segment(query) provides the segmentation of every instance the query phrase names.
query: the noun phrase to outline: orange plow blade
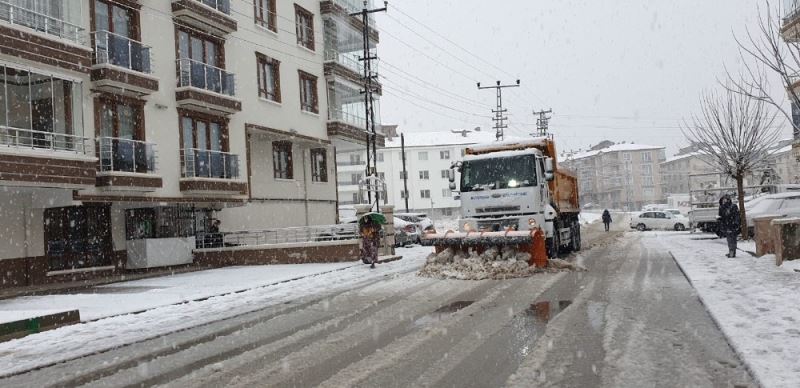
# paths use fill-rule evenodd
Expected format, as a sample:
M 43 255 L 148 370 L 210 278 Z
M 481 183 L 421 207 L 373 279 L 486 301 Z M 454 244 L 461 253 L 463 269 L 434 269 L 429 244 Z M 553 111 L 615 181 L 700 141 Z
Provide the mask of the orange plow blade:
M 492 247 L 510 247 L 516 251 L 527 253 L 530 257 L 527 264 L 542 268 L 547 267 L 547 257 L 544 233 L 539 229 L 527 231 L 483 232 L 450 232 L 423 235 L 420 242 L 424 246 L 434 246 L 437 254 L 447 249 L 451 249 L 456 252 L 466 252 L 473 250 L 480 254 Z

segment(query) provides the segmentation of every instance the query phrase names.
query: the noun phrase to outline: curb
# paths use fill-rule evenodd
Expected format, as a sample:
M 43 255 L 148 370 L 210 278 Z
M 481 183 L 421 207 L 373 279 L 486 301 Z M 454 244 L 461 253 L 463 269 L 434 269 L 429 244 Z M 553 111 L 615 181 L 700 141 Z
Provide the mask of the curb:
M 0 342 L 24 337 L 28 335 L 55 329 L 61 327 L 80 323 L 80 315 L 78 310 L 69 310 L 54 313 L 39 315 L 14 321 L 0 323 Z
M 730 348 L 732 349 L 739 360 L 758 386 L 763 387 L 764 385 L 757 374 L 755 374 L 754 370 L 740 351 L 740 350 L 733 345 L 729 336 L 722 327 L 716 316 L 709 310 L 708 306 L 702 296 L 698 291 L 691 279 L 687 274 L 683 267 L 670 250 L 669 253 L 681 272 L 695 291 L 698 299 L 718 329 L 723 335 Z

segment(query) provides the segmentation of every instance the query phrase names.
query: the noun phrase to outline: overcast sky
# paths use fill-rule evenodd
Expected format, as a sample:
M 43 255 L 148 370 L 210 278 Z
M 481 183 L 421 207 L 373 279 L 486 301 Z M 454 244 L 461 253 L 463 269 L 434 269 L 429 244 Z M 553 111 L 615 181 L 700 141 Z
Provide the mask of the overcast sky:
M 698 97 L 703 90 L 719 87 L 717 81 L 725 78 L 724 68 L 737 69 L 740 65 L 734 34 L 741 36 L 747 27 L 756 28 L 757 0 L 621 0 L 607 1 L 585 0 L 395 0 L 390 2 L 388 14 L 377 16 L 381 35 L 379 53 L 382 62 L 379 68 L 384 89 L 381 105 L 382 122 L 399 124 L 405 131 L 435 131 L 479 127 L 491 131 L 495 94 L 493 90 L 478 91 L 475 83 L 493 84 L 497 79 L 509 84 L 521 78 L 521 88 L 504 90 L 504 105 L 509 111 L 510 135 L 525 135 L 534 131 L 536 121 L 532 109 L 552 108 L 554 112 L 550 127 L 562 150 L 585 148 L 604 139 L 667 146 L 668 157 L 686 143 L 679 128 L 681 120 L 697 110 Z M 774 78 L 773 87 L 777 96 L 781 94 L 780 83 Z

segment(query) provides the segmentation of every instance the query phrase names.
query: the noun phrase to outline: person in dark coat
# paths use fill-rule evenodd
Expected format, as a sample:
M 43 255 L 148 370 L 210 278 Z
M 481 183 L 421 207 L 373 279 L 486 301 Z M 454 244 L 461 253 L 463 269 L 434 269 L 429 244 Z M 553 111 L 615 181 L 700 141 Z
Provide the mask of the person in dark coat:
M 612 220 L 610 213 L 606 208 L 602 214 L 602 221 L 605 227 L 605 231 L 609 231 Z
M 739 209 L 737 205 L 733 203 L 730 196 L 726 194 L 719 201 L 720 205 L 718 219 L 718 228 L 722 235 L 726 237 L 729 251 L 726 257 L 732 258 L 736 256 L 737 242 L 737 237 L 741 230 L 741 226 Z
M 360 233 L 362 238 L 361 245 L 361 255 L 362 261 L 366 264 L 371 264 L 371 268 L 375 268 L 375 265 L 378 259 L 378 253 L 380 242 L 381 225 L 368 217 L 360 226 Z

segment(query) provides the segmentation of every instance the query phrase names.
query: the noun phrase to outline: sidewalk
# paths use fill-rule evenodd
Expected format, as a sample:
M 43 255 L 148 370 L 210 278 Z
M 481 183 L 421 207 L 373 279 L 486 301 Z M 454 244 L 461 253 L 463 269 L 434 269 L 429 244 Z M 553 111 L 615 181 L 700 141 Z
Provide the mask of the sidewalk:
M 214 296 L 232 293 L 343 269 L 362 264 L 348 261 L 347 263 L 283 265 L 240 267 L 230 267 L 122 282 L 88 288 L 55 295 L 25 296 L 0 301 L 0 322 L 8 321 L 7 316 L 19 316 L 20 311 L 50 311 L 79 310 L 83 322 L 124 314 L 140 312 L 158 307 L 200 300 Z
M 800 379 L 800 311 L 796 298 L 800 293 L 800 274 L 793 269 L 800 269 L 800 261 L 787 262 L 781 267 L 776 266 L 773 254 L 757 258 L 743 251 L 755 251 L 753 242 L 740 243 L 737 257 L 730 259 L 724 256 L 727 250 L 726 243 L 724 239 L 708 239 L 706 235 L 683 233 L 648 232 L 643 235 L 643 240 L 652 248 L 670 251 L 711 315 L 757 381 L 765 387 L 795 387 Z

